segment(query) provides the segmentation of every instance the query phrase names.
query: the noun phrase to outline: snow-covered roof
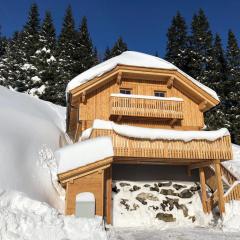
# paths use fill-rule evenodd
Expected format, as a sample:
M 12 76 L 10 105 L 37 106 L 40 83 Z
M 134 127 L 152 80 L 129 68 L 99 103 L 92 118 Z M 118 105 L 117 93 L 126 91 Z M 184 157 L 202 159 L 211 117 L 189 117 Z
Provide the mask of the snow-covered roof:
M 100 137 L 88 140 L 82 142 L 69 145 L 63 148 L 57 150 L 54 154 L 58 163 L 58 173 L 62 173 L 71 170 L 102 160 L 106 158 L 111 157 L 114 155 L 113 151 L 113 147 L 111 137 Z
M 174 65 L 170 63 L 163 59 L 150 55 L 143 53 L 131 51 L 126 51 L 121 54 L 108 60 L 101 63 L 91 68 L 77 76 L 68 83 L 66 91 L 67 92 L 91 80 L 96 77 L 98 77 L 114 69 L 118 65 L 123 65 L 141 67 L 161 69 L 175 70 L 182 74 L 199 87 L 210 95 L 217 100 L 219 99 L 215 91 L 202 84 L 182 71 Z
M 170 97 L 160 97 L 152 96 L 140 95 L 128 94 L 115 93 L 111 94 L 111 96 L 126 98 L 130 98 L 145 99 L 159 100 L 168 101 L 183 101 L 183 99 L 182 98 Z
M 88 139 L 90 136 L 93 129 L 103 129 L 112 130 L 118 134 L 122 136 L 143 139 L 158 140 L 156 139 L 169 140 L 179 140 L 183 141 L 188 142 L 192 140 L 203 140 L 214 141 L 225 136 L 230 135 L 229 131 L 225 128 L 220 129 L 215 131 L 183 131 L 177 130 L 161 129 L 157 129 L 140 127 L 125 125 L 120 125 L 115 123 L 111 121 L 99 120 L 94 120 L 92 128 L 86 130 L 82 132 L 81 140 Z

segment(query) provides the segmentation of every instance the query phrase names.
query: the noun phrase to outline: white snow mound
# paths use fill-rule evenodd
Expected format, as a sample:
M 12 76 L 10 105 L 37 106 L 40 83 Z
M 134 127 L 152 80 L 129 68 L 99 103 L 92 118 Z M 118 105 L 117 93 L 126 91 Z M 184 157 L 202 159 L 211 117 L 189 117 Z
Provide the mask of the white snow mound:
M 175 70 L 181 73 L 196 85 L 209 94 L 218 101 L 219 99 L 215 91 L 202 84 L 188 75 L 172 64 L 163 59 L 150 55 L 138 52 L 132 51 L 126 51 L 121 54 L 108 60 L 97 65 L 82 73 L 69 82 L 66 91 L 67 92 L 96 77 L 98 77 L 112 70 L 118 65 L 124 65 L 149 68 L 164 69 Z
M 66 216 L 62 215 L 55 209 L 50 207 L 48 204 L 33 200 L 18 192 L 12 191 L 0 191 L 0 239 L 3 240 L 43 240 L 61 240 L 65 239 L 78 240 L 106 240 L 106 234 L 103 226 L 101 217 L 96 217 L 92 219 L 76 218 L 72 216 Z
M 0 141 L 0 161 L 1 165 L 0 170 L 0 189 L 7 190 L 14 190 L 23 192 L 33 199 L 46 202 L 51 205 L 61 210 L 63 206 L 64 201 L 60 199 L 60 195 L 64 193 L 57 182 L 57 165 L 53 153 L 60 145 L 64 145 L 65 119 L 65 108 L 55 105 L 51 103 L 34 98 L 28 95 L 11 91 L 3 87 L 0 87 Z

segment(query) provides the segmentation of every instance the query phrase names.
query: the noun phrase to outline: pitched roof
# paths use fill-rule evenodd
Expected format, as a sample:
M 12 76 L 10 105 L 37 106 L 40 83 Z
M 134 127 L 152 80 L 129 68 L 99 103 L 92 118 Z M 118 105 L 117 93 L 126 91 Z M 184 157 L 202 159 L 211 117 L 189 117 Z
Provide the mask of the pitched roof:
M 82 73 L 77 76 L 69 82 L 66 91 L 68 92 L 77 87 L 95 78 L 95 77 L 99 77 L 108 72 L 112 70 L 118 65 L 124 65 L 129 66 L 142 67 L 160 69 L 173 70 L 177 71 L 183 75 L 191 81 L 218 101 L 219 99 L 216 92 L 204 85 L 185 73 L 174 65 L 170 63 L 163 59 L 150 55 L 138 52 L 131 51 L 127 51 L 119 55 L 97 65 Z

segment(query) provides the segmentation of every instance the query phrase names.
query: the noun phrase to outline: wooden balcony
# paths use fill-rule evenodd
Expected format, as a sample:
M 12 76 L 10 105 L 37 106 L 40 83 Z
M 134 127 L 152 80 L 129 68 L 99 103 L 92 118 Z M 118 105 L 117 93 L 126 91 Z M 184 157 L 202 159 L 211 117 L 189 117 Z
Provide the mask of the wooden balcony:
M 179 163 L 199 162 L 203 160 L 212 160 L 216 159 L 223 160 L 228 160 L 232 159 L 232 149 L 230 136 L 225 136 L 214 141 L 200 140 L 194 140 L 187 142 L 182 141 L 178 140 L 156 140 L 138 139 L 126 137 L 120 135 L 116 133 L 112 130 L 100 129 L 93 129 L 90 138 L 101 136 L 112 136 L 115 157 L 126 159 L 143 158 L 145 162 L 161 162 L 161 159 L 171 163 L 181 164 Z
M 170 100 L 164 100 L 153 98 L 154 99 L 144 98 L 132 98 L 128 96 L 124 97 L 114 96 L 110 96 L 110 116 L 120 116 L 137 117 L 141 117 L 165 119 L 183 119 L 183 101 Z

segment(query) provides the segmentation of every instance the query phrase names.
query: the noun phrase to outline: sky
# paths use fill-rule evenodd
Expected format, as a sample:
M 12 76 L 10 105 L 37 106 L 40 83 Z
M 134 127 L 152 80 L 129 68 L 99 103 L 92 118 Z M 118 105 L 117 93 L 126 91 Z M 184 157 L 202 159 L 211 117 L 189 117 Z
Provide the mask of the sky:
M 209 20 L 211 29 L 213 33 L 219 33 L 222 38 L 224 47 L 226 46 L 228 29 L 231 28 L 239 40 L 240 36 L 240 0 L 35 0 L 39 7 L 40 15 L 43 18 L 45 11 L 50 10 L 52 14 L 58 34 L 61 28 L 62 22 L 67 5 L 71 4 L 75 19 L 76 27 L 79 27 L 82 16 L 87 16 L 89 29 L 94 44 L 102 55 L 107 46 L 111 47 L 120 35 L 127 43 L 130 50 L 139 51 L 152 54 L 158 52 L 160 56 L 164 56 L 166 45 L 166 33 L 173 17 L 179 10 L 189 26 L 193 15 L 201 8 L 204 10 Z M 11 36 L 14 31 L 20 30 L 26 21 L 30 5 L 34 1 L 28 0 L 0 0 L 0 23 L 3 35 Z

